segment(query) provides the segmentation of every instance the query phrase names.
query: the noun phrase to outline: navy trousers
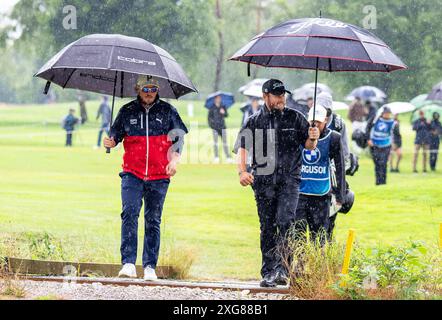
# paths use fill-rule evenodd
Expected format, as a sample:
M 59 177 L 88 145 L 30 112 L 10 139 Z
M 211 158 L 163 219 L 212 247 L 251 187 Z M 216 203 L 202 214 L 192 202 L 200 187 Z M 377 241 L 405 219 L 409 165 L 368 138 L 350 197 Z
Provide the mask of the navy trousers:
M 148 266 L 155 268 L 157 264 L 160 245 L 160 228 L 163 206 L 170 180 L 166 179 L 146 181 L 140 179 L 129 173 L 119 173 L 122 179 L 121 184 L 122 211 L 121 216 L 122 221 L 121 238 L 121 245 L 120 249 L 122 258 L 122 264 L 129 263 L 135 264 L 137 256 L 138 228 L 138 220 L 143 201 L 144 199 L 144 208 L 145 228 L 142 262 L 144 268 Z
M 381 147 L 378 147 L 374 146 L 370 148 L 372 156 L 375 165 L 376 185 L 379 185 L 386 184 L 387 171 L 387 167 L 388 159 L 390 154 L 391 146 L 379 148 Z
M 277 183 L 268 185 L 259 183 L 255 176 L 255 182 L 253 186 L 260 224 L 260 244 L 262 256 L 261 276 L 264 277 L 277 271 L 287 271 L 287 263 L 290 263 L 291 257 L 288 246 L 288 233 L 295 219 L 295 211 L 298 203 L 299 181 L 291 179 L 285 179 L 281 178 Z
M 296 211 L 295 222 L 295 229 L 297 240 L 303 240 L 305 236 L 308 227 L 310 234 L 311 241 L 319 241 L 321 245 L 324 245 L 326 240 L 330 239 L 329 235 L 330 229 L 330 220 L 329 215 L 331 200 L 329 195 L 321 196 L 310 196 L 300 194 L 298 204 Z

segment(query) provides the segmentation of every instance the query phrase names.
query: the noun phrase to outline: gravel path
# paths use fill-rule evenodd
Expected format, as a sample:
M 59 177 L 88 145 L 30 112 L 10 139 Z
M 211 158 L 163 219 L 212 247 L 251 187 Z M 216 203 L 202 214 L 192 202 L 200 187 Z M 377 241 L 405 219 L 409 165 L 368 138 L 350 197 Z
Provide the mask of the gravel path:
M 167 300 L 171 299 L 186 300 L 224 300 L 228 299 L 239 300 L 272 300 L 291 299 L 288 295 L 268 293 L 251 294 L 248 290 L 236 291 L 189 288 L 174 288 L 161 286 L 157 287 L 145 287 L 132 285 L 127 287 L 110 285 L 104 285 L 100 283 L 84 284 L 22 280 L 15 284 L 22 286 L 26 293 L 25 299 L 50 299 L 83 300 Z

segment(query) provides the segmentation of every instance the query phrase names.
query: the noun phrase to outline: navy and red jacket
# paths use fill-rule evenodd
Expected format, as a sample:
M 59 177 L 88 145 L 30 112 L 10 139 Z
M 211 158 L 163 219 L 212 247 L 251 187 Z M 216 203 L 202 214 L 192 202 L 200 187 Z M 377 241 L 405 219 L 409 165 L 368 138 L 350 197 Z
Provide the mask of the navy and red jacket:
M 125 152 L 123 158 L 123 172 L 128 172 L 143 180 L 152 180 L 167 179 L 171 177 L 166 174 L 166 167 L 170 160 L 170 154 L 173 152 L 181 153 L 184 141 L 184 136 L 188 131 L 186 127 L 175 108 L 168 103 L 157 98 L 149 108 L 146 108 L 141 104 L 139 96 L 138 98 L 121 107 L 117 116 L 111 128 L 110 137 L 113 137 L 118 145 L 122 140 Z

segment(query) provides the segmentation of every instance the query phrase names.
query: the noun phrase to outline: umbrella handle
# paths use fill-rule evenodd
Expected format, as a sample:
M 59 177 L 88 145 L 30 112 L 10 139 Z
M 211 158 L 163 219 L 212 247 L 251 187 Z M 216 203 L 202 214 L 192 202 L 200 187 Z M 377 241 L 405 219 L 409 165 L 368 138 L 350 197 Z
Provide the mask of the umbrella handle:
M 115 101 L 116 87 L 118 72 L 119 71 L 116 71 L 114 80 L 114 84 L 112 100 L 111 116 L 109 128 L 109 133 L 112 127 L 113 117 L 114 105 Z M 110 148 L 106 148 L 106 154 L 110 154 Z

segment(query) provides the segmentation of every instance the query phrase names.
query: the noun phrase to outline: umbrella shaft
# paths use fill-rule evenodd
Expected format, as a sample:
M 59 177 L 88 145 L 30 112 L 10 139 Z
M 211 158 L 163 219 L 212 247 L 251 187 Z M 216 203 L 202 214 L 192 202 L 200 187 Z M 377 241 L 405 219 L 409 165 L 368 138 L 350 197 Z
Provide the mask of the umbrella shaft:
M 316 101 L 317 89 L 318 77 L 319 59 L 317 56 L 316 61 L 315 78 L 314 96 L 313 113 L 313 121 L 314 123 L 315 119 Z
M 111 131 L 113 119 L 114 105 L 115 101 L 116 87 L 118 71 L 116 71 L 114 81 L 113 93 L 112 102 L 111 115 L 109 127 L 109 135 L 111 135 Z M 110 153 L 110 148 L 107 148 L 106 153 Z

